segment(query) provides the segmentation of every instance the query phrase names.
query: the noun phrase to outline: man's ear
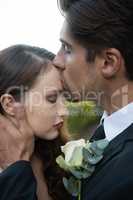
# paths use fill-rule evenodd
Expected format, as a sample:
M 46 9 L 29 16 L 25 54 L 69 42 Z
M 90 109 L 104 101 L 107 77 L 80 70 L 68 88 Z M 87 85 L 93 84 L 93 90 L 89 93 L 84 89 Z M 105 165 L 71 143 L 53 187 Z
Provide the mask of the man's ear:
M 15 117 L 14 106 L 16 102 L 13 96 L 9 94 L 3 94 L 0 98 L 0 102 L 3 109 L 5 113 L 6 114 L 13 117 L 14 115 Z
M 116 75 L 120 70 L 122 66 L 123 59 L 121 53 L 119 52 L 120 51 L 114 48 L 110 48 L 105 50 L 104 51 L 102 55 L 104 59 L 103 65 L 101 67 L 101 71 L 104 78 L 112 78 L 116 76 Z

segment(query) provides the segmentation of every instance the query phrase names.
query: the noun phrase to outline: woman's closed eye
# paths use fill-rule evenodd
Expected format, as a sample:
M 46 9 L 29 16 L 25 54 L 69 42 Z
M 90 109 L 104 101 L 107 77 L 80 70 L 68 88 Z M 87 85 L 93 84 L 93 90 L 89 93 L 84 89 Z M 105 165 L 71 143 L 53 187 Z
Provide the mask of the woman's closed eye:
M 47 100 L 47 101 L 53 104 L 56 103 L 58 95 L 56 94 L 49 94 L 49 96 L 48 94 L 46 98 Z

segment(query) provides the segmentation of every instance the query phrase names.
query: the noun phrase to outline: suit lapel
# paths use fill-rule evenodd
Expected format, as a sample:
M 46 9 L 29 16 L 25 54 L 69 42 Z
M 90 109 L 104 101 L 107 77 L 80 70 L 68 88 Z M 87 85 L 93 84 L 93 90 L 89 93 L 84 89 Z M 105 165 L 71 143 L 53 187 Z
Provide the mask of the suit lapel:
M 110 142 L 108 147 L 106 149 L 104 153 L 104 157 L 99 164 L 97 164 L 96 168 L 93 175 L 90 178 L 86 179 L 83 180 L 82 185 L 81 194 L 82 198 L 84 198 L 85 192 L 88 191 L 88 187 L 91 192 L 91 188 L 93 191 L 94 185 L 98 180 L 97 179 L 97 174 L 100 173 L 101 170 L 104 170 L 104 166 L 113 158 L 118 155 L 121 151 L 123 151 L 125 145 L 128 141 L 132 141 L 133 143 L 133 124 L 130 125 L 130 126 L 115 138 Z
M 98 172 L 101 168 L 104 165 L 111 159 L 116 155 L 122 151 L 126 142 L 130 140 L 130 141 L 132 140 L 133 142 L 133 124 L 130 125 L 130 126 L 115 138 L 110 142 L 108 147 L 106 149 L 104 153 L 104 157 L 102 161 L 98 164 L 96 168 L 96 172 Z

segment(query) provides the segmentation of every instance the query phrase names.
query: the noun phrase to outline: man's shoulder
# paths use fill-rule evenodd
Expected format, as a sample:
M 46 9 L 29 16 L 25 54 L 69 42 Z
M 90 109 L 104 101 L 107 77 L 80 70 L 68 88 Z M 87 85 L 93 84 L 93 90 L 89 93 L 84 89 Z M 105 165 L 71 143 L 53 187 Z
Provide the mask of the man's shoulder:
M 112 195 L 116 193 L 118 193 L 118 197 L 120 195 L 120 200 L 123 196 L 119 194 L 121 194 L 124 189 L 126 194 L 128 194 L 129 185 L 133 185 L 133 175 L 132 177 L 133 169 L 133 141 L 128 141 L 124 144 L 123 142 L 123 146 L 121 150 L 116 153 L 112 154 L 112 156 L 107 156 L 106 161 L 103 160 L 100 164 L 98 164 L 94 173 L 91 177 L 83 181 L 82 190 L 82 195 L 83 199 L 104 199 L 104 200 L 108 198 L 112 199 L 116 199 L 117 195 L 110 198 L 110 195 Z M 102 198 L 103 195 L 106 198 Z

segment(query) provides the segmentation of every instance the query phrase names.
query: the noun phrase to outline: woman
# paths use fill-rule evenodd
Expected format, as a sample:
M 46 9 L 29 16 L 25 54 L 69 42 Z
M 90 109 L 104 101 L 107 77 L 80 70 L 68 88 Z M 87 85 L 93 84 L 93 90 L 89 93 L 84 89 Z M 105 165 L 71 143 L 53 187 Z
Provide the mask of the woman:
M 72 199 L 69 195 L 65 190 L 62 183 L 62 177 L 64 176 L 64 172 L 56 165 L 55 159 L 60 153 L 60 145 L 64 144 L 67 139 L 60 134 L 59 134 L 61 126 L 63 125 L 64 116 L 66 115 L 66 111 L 63 100 L 62 93 L 62 87 L 60 74 L 56 68 L 54 68 L 51 61 L 55 56 L 43 49 L 22 45 L 17 45 L 8 48 L 0 52 L 0 113 L 4 115 L 8 118 L 17 126 L 17 122 L 14 110 L 15 105 L 19 103 L 24 105 L 26 111 L 28 122 L 35 134 L 36 139 L 35 144 L 35 150 L 31 161 L 32 165 L 37 181 L 38 186 L 37 191 L 38 200 L 65 199 Z

